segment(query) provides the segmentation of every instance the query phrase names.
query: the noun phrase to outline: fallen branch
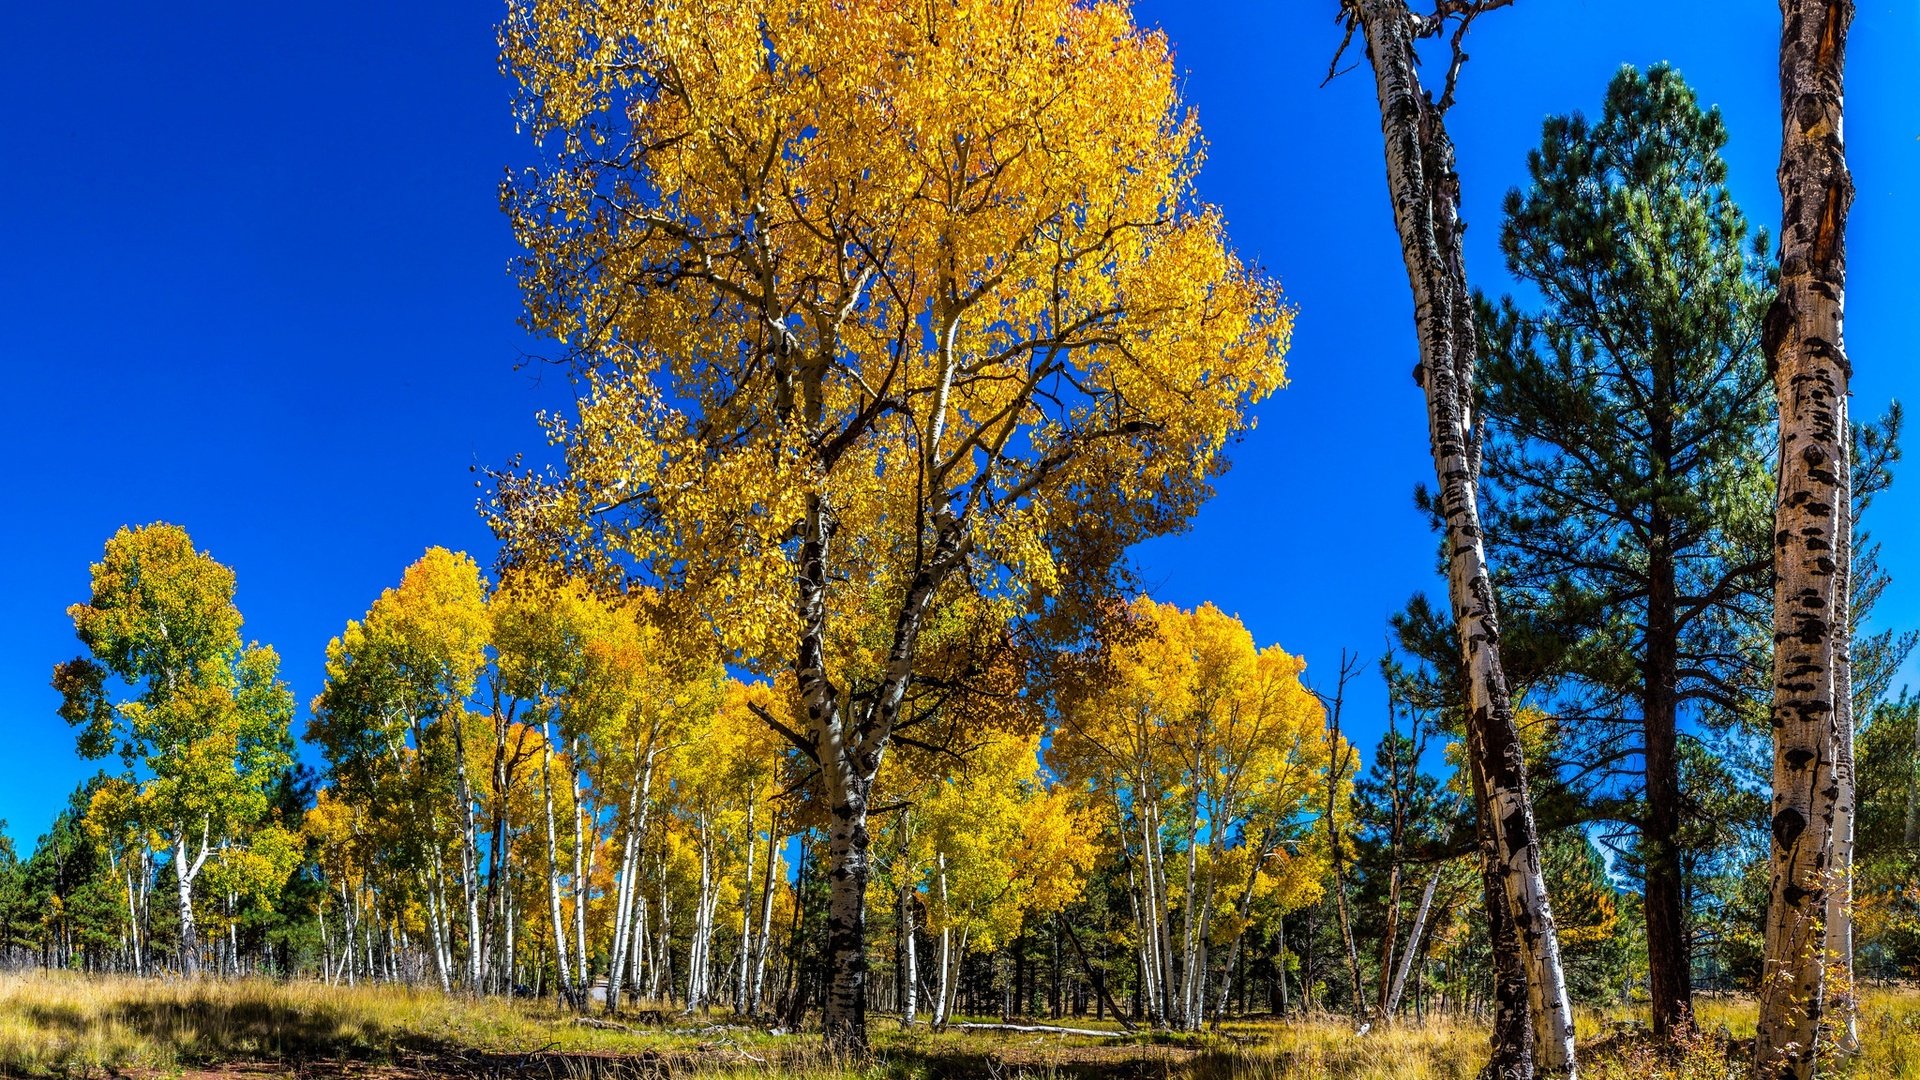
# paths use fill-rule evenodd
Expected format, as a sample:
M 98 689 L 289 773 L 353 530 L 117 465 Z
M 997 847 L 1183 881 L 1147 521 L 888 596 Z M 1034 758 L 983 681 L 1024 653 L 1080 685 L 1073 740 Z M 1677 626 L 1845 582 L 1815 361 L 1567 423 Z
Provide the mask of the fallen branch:
M 1129 1034 L 1124 1031 L 1078 1028 L 1050 1025 L 1028 1025 L 1008 1023 L 989 1023 L 962 1022 L 947 1025 L 961 1030 L 1010 1031 L 1024 1033 L 1037 1033 L 1075 1035 L 1108 1038 L 1118 1038 L 1125 1037 Z
M 577 1016 L 572 1019 L 573 1023 L 602 1030 L 610 1030 L 636 1034 L 645 1034 L 641 1030 L 627 1025 L 587 1016 Z

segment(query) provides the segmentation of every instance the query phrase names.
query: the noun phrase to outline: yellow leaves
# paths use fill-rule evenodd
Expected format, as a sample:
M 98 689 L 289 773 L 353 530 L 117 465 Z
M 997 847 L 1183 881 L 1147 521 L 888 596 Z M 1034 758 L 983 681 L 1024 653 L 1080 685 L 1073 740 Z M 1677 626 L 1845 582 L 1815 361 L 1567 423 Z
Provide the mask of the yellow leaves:
M 1042 915 L 1057 913 L 1078 897 L 1098 855 L 1092 823 L 1068 791 L 1056 790 L 1033 798 L 1026 806 L 1019 843 L 1013 853 L 1014 883 L 1021 893 L 1020 901 L 1024 912 Z
M 69 609 L 78 633 L 93 655 L 56 668 L 55 684 L 64 697 L 61 715 L 84 728 L 78 743 L 83 754 L 95 758 L 115 749 L 140 781 L 111 781 L 97 791 L 90 824 L 116 840 L 162 840 L 165 847 L 191 836 L 216 843 L 246 832 L 266 811 L 266 790 L 292 760 L 287 726 L 293 701 L 278 677 L 278 656 L 269 646 L 242 645 L 233 571 L 194 548 L 185 530 L 170 524 L 121 529 L 108 541 L 102 561 L 93 566 L 91 599 Z M 107 671 L 139 687 L 138 698 L 110 706 L 104 690 Z
M 1166 39 L 1135 27 L 1123 2 L 964 0 L 933 5 L 777 0 L 515 0 L 502 27 L 502 62 L 520 83 L 520 113 L 539 135 L 559 133 L 546 165 L 516 181 L 505 199 L 527 257 L 521 272 L 532 325 L 572 348 L 584 386 L 575 418 L 549 420 L 568 473 L 540 487 L 539 514 L 580 521 L 509 524 L 569 544 L 606 544 L 692 592 L 729 648 L 770 675 L 794 632 L 794 529 L 811 497 L 831 513 L 834 594 L 872 592 L 894 606 L 946 520 L 958 521 L 975 589 L 1046 596 L 1059 587 L 1058 534 L 1111 533 L 1111 542 L 1073 546 L 1109 561 L 1131 540 L 1168 529 L 1192 512 L 1251 403 L 1282 385 L 1291 315 L 1274 286 L 1231 253 L 1220 217 L 1193 195 L 1199 129 L 1179 101 Z M 897 607 L 870 614 L 857 596 L 828 602 L 891 623 Z
M 1060 770 L 1075 786 L 1157 800 L 1198 791 L 1230 816 L 1239 809 L 1256 808 L 1264 815 L 1285 816 L 1316 791 L 1330 760 L 1320 704 L 1299 680 L 1305 665 L 1276 646 L 1256 651 L 1251 636 L 1238 621 L 1208 604 L 1190 612 L 1142 598 L 1130 613 L 1143 630 L 1113 649 L 1107 674 L 1065 709 L 1052 756 Z
M 185 529 L 164 522 L 136 528 L 122 526 L 107 543 L 104 559 L 92 566 L 92 599 L 67 609 L 79 636 L 109 669 L 131 681 L 155 680 L 162 683 L 209 676 L 219 661 L 240 647 L 240 614 L 233 602 L 234 572 L 203 552 L 196 552 Z

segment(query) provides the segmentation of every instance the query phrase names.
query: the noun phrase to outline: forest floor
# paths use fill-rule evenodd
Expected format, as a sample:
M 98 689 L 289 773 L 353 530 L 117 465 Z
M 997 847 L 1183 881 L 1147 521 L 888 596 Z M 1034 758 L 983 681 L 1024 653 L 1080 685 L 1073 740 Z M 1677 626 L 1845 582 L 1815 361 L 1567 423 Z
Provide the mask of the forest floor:
M 1485 1028 L 1443 1016 L 1358 1036 L 1344 1018 L 1242 1020 L 1201 1036 L 1093 1036 L 999 1031 L 906 1031 L 889 1019 L 873 1021 L 874 1060 L 855 1065 L 825 1057 L 814 1035 L 775 1035 L 716 1016 L 706 1019 L 646 1009 L 583 1022 L 547 1003 L 447 996 L 433 990 L 383 986 L 348 988 L 301 982 L 89 978 L 64 974 L 0 975 L 0 1074 L 24 1076 L 170 1078 L 201 1080 L 420 1080 L 449 1077 L 495 1080 L 760 1080 L 942 1080 L 979 1077 L 1000 1080 L 1469 1080 L 1487 1057 Z M 1678 1053 L 1654 1051 L 1630 1012 L 1582 1015 L 1582 1075 L 1593 1080 L 1708 1080 L 1741 1076 L 1740 1040 L 1752 1036 L 1751 1004 L 1737 999 L 1701 999 L 1702 1036 Z M 1862 1052 L 1847 1071 L 1858 1078 L 1920 1080 L 1920 990 L 1881 989 L 1866 993 L 1861 1016 Z

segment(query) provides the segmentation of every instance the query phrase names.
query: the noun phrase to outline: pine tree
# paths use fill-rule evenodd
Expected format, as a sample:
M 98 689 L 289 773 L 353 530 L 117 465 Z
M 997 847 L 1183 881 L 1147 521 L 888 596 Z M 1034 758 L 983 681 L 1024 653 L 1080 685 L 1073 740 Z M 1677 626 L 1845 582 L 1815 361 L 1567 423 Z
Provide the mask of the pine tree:
M 1610 763 L 1589 781 L 1625 794 L 1643 868 L 1654 1028 L 1663 1038 L 1689 1021 L 1691 996 L 1679 833 L 1683 817 L 1679 744 L 1682 721 L 1710 712 L 1739 713 L 1763 667 L 1769 478 L 1767 377 L 1759 339 L 1762 313 L 1771 296 L 1763 235 L 1748 249 L 1748 224 L 1726 190 L 1725 126 L 1674 70 L 1663 65 L 1616 74 L 1597 122 L 1576 114 L 1548 118 L 1540 148 L 1529 155 L 1530 187 L 1508 193 L 1501 243 L 1510 272 L 1541 295 L 1539 310 L 1482 302 L 1487 531 L 1504 608 L 1576 642 L 1547 679 L 1589 762 Z

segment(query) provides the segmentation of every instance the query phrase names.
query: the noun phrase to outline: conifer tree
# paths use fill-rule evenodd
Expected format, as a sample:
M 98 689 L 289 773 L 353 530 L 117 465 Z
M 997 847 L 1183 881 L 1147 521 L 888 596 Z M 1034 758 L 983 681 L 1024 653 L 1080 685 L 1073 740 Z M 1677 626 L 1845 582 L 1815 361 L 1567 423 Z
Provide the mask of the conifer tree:
M 1552 116 L 1528 162 L 1530 185 L 1508 193 L 1501 243 L 1510 273 L 1539 292 L 1540 308 L 1526 311 L 1511 298 L 1481 306 L 1483 414 L 1489 433 L 1481 480 L 1490 494 L 1484 519 L 1502 603 L 1512 615 L 1574 643 L 1544 677 L 1564 722 L 1575 722 L 1589 785 L 1604 776 L 1625 790 L 1643 867 L 1654 1030 L 1663 1038 L 1689 1021 L 1691 1003 L 1679 836 L 1683 813 L 1678 742 L 1684 720 L 1743 712 L 1767 660 L 1760 638 L 1768 571 L 1769 411 L 1758 329 L 1771 293 L 1762 237 L 1748 250 L 1748 225 L 1726 191 L 1725 128 L 1717 109 L 1703 110 L 1680 74 L 1661 64 L 1645 73 L 1626 67 L 1611 81 L 1600 117 Z

